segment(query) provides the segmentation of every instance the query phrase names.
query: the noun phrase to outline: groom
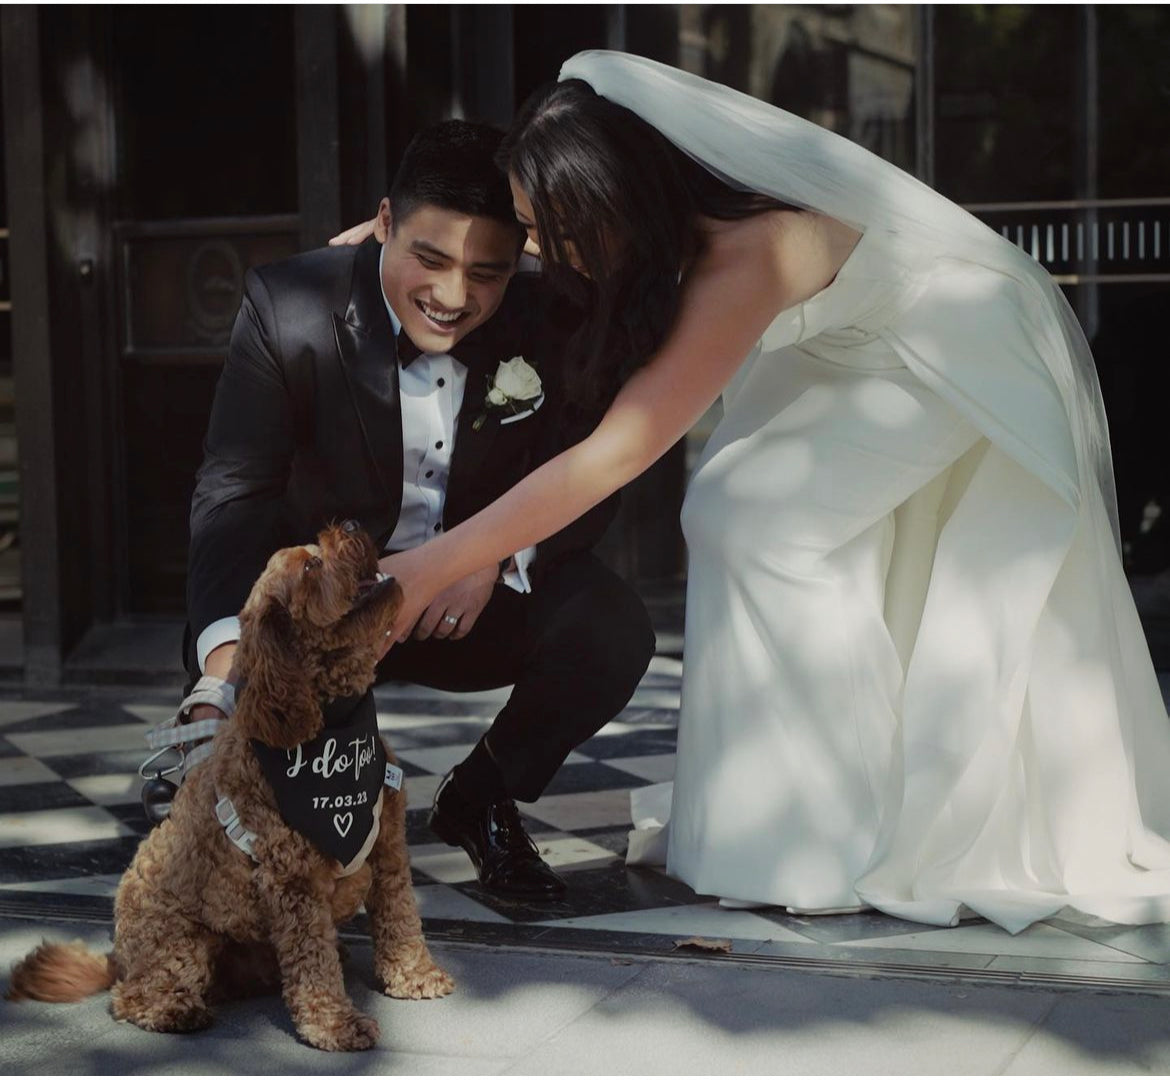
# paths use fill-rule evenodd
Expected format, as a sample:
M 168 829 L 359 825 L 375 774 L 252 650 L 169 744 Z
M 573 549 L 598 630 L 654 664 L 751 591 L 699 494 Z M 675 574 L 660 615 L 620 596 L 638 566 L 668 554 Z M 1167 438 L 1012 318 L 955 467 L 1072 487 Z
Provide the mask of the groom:
M 561 448 L 560 312 L 548 307 L 535 276 L 514 274 L 525 237 L 515 220 L 507 181 L 492 161 L 502 136 L 491 128 L 452 120 L 419 133 L 406 151 L 372 237 L 361 245 L 320 249 L 250 272 L 214 402 L 192 507 L 188 587 L 187 664 L 191 678 L 215 698 L 232 668 L 240 607 L 274 549 L 311 540 L 324 524 L 351 518 L 360 523 L 384 552 L 414 547 L 487 505 Z M 564 881 L 545 863 L 525 831 L 512 799 L 536 800 L 570 752 L 625 707 L 648 663 L 655 643 L 645 609 L 632 590 L 589 552 L 614 515 L 606 502 L 554 537 L 448 589 L 422 614 L 411 639 L 390 649 L 377 676 L 463 692 L 515 684 L 510 698 L 486 733 L 438 787 L 429 823 L 438 837 L 469 852 L 484 888 L 505 896 L 550 897 L 564 892 Z M 192 721 L 223 714 L 210 703 L 189 709 Z

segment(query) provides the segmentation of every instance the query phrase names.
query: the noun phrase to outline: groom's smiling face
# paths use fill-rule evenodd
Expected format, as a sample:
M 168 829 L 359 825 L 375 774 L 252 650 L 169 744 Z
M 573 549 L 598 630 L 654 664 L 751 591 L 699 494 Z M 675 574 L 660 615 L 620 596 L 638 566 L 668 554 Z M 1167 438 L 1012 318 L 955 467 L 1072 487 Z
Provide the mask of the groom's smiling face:
M 382 264 L 382 283 L 385 294 L 409 338 L 424 352 L 446 352 L 471 331 L 491 317 L 499 307 L 519 256 L 516 229 L 489 217 L 469 215 L 424 203 L 399 222 L 391 221 L 388 202 L 384 199 L 378 214 L 387 233 Z

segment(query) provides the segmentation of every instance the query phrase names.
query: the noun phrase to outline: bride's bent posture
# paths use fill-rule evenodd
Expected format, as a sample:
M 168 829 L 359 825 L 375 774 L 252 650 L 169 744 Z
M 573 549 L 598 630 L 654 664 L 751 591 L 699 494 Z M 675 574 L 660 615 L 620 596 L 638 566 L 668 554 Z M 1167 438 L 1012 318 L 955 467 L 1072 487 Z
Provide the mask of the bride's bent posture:
M 682 706 L 667 869 L 701 893 L 815 910 L 870 905 L 898 916 L 946 926 L 966 908 L 1015 931 L 1065 908 L 1127 924 L 1170 920 L 1170 726 L 1119 558 L 1107 437 L 1089 349 L 1061 294 L 1037 263 L 928 188 L 850 142 L 744 95 L 640 58 L 591 51 L 566 63 L 560 83 L 527 105 L 504 146 L 517 212 L 569 302 L 586 305 L 590 317 L 571 357 L 584 429 L 611 402 L 592 432 L 483 512 L 423 547 L 382 561 L 405 587 L 400 634 L 447 584 L 548 536 L 648 467 L 722 394 L 724 415 L 696 470 L 682 515 L 690 555 Z

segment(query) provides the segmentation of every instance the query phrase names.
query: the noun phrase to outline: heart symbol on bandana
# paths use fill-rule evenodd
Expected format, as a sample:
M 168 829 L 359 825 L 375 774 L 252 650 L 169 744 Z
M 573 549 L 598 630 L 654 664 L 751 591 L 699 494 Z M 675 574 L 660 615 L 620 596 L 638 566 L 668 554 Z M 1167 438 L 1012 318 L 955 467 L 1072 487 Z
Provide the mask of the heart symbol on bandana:
M 340 836 L 344 838 L 348 833 L 353 823 L 353 812 L 348 812 L 344 814 L 335 814 L 333 817 L 333 823 Z

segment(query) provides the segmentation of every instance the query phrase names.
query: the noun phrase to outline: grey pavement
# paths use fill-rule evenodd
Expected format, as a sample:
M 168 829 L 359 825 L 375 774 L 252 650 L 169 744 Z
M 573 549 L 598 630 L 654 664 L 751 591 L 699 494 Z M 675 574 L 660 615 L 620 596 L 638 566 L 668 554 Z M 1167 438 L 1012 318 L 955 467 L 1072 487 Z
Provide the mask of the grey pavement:
M 813 973 L 722 959 L 574 955 L 561 951 L 438 944 L 434 954 L 457 977 L 457 992 L 443 1000 L 420 1002 L 391 1001 L 373 987 L 369 947 L 353 943 L 346 964 L 347 986 L 357 1005 L 377 1018 L 383 1033 L 377 1049 L 359 1054 L 327 1054 L 298 1042 L 282 1003 L 276 997 L 223 1005 L 212 1028 L 190 1035 L 154 1035 L 110 1018 L 106 993 L 76 1005 L 0 1002 L 0 1070 L 14 1074 L 111 1074 L 658 1075 L 666 1074 L 1033 1075 L 1165 1074 L 1170 1071 L 1170 996 L 1164 992 L 1108 993 L 1082 988 L 994 985 L 941 978 L 897 978 Z M 0 919 L 0 964 L 7 967 L 45 936 L 107 947 L 109 926 Z

